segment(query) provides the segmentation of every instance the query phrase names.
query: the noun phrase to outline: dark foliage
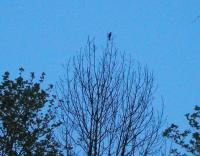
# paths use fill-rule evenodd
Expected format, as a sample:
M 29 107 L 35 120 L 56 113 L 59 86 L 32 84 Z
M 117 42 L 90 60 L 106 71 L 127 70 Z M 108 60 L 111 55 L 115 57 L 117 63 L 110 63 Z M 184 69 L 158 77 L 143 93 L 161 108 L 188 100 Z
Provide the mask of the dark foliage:
M 39 156 L 48 155 L 59 155 L 58 145 L 55 140 L 53 136 L 53 130 L 61 124 L 55 121 L 55 115 L 53 111 L 54 105 L 54 99 L 51 95 L 52 84 L 46 89 L 44 90 L 40 87 L 44 79 L 44 72 L 41 76 L 39 81 L 35 83 L 35 78 L 34 73 L 31 73 L 30 80 L 25 80 L 22 75 L 23 71 L 23 68 L 20 68 L 20 72 L 18 77 L 14 80 L 10 79 L 9 72 L 4 72 L 3 79 L 0 85 L 0 155 L 4 156 L 30 156 L 35 155 Z
M 171 153 L 176 156 L 188 156 L 186 155 L 199 156 L 200 154 L 200 108 L 199 106 L 195 106 L 194 110 L 196 111 L 190 115 L 189 113 L 185 115 L 189 125 L 189 128 L 182 131 L 179 130 L 179 126 L 178 126 L 175 124 L 173 124 L 168 128 L 164 131 L 163 136 L 165 137 L 173 140 L 173 142 L 181 147 L 181 149 L 176 148 L 172 148 Z M 184 151 L 185 149 L 185 153 Z

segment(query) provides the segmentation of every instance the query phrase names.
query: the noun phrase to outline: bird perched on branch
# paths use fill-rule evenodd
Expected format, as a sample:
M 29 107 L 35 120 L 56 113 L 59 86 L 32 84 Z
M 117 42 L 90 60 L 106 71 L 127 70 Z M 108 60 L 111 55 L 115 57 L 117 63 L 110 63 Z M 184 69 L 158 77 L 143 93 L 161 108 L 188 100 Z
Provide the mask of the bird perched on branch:
M 111 40 L 112 32 L 109 32 L 108 35 L 108 40 L 110 41 Z

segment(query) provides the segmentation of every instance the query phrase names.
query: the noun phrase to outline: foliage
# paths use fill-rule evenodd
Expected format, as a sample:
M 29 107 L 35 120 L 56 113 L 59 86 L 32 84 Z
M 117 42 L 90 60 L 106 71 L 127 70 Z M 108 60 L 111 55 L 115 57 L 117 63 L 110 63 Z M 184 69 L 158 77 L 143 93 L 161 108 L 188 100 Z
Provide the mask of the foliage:
M 190 155 L 199 156 L 200 154 L 200 108 L 199 106 L 195 106 L 194 110 L 195 112 L 191 114 L 189 113 L 185 115 L 189 125 L 189 128 L 185 130 L 181 131 L 180 131 L 178 126 L 175 124 L 173 124 L 168 128 L 164 131 L 163 136 L 173 140 L 174 142 L 185 150 L 185 153 L 181 152 L 184 150 L 178 150 L 177 148 L 173 148 L 170 152 L 176 156 L 186 156 L 190 154 Z
M 43 90 L 41 87 L 42 83 L 43 83 L 45 74 L 43 73 L 40 78 L 38 82 L 36 82 L 34 73 L 31 73 L 30 80 L 25 80 L 22 75 L 24 69 L 20 67 L 19 72 L 20 70 L 19 76 L 15 79 L 11 81 L 9 72 L 4 72 L 3 79 L 0 85 L 0 154 L 4 156 L 5 155 L 16 156 L 35 155 L 39 156 L 48 155 L 55 155 L 59 154 L 58 145 L 53 136 L 53 130 L 60 125 L 60 121 L 55 121 L 55 115 L 53 110 L 55 98 L 51 97 L 52 84 L 47 89 Z

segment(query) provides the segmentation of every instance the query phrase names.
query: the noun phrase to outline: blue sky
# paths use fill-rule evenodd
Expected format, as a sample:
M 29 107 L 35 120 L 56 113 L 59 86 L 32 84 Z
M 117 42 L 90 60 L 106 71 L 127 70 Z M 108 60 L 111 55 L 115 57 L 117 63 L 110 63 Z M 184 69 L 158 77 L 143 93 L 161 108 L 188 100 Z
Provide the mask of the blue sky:
M 71 56 L 76 55 L 77 51 L 85 44 L 88 36 L 95 37 L 98 44 L 103 45 L 105 42 L 107 32 L 112 31 L 117 45 L 121 50 L 132 54 L 135 59 L 139 61 L 144 65 L 147 64 L 154 72 L 158 88 L 156 96 L 159 100 L 162 95 L 165 103 L 165 112 L 169 122 L 173 122 L 182 123 L 183 115 L 187 112 L 192 111 L 193 106 L 200 104 L 200 46 L 199 42 L 200 34 L 200 19 L 194 23 L 195 18 L 200 14 L 200 1 L 196 0 L 153 0 L 155 1 L 143 0 L 138 1 L 130 0 L 123 1 L 115 0 L 103 0 L 99 1 L 89 0 L 59 0 L 55 1 L 51 0 L 19 0 L 15 1 L 9 0 L 0 0 L 0 56 L 1 60 L 0 71 L 2 73 L 7 70 L 12 73 L 16 74 L 18 68 L 22 66 L 29 72 L 34 71 L 38 74 L 43 71 L 47 73 L 47 81 L 54 84 L 62 70 L 61 65 Z

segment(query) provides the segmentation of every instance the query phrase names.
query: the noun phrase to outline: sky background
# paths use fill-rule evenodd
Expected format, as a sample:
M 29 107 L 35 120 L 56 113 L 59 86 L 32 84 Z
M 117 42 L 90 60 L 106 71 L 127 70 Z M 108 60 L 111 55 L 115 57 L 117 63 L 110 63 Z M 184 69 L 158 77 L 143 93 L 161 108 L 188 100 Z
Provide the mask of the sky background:
M 155 81 L 158 86 L 156 94 L 156 101 L 159 105 L 161 97 L 163 97 L 165 106 L 165 113 L 169 123 L 174 122 L 182 124 L 184 120 L 184 114 L 192 111 L 193 106 L 200 104 L 200 27 L 200 20 L 195 20 L 200 14 L 200 0 L 156 0 L 152 1 L 146 0 L 127 0 L 123 1 L 119 0 L 28 0 L 0 0 L 0 60 L 1 58 L 0 71 L 1 75 L 7 70 L 17 77 L 18 68 L 22 66 L 28 72 L 35 71 L 37 76 L 44 71 L 47 75 L 47 83 L 55 83 L 62 72 L 61 64 L 77 53 L 86 43 L 88 36 L 95 38 L 99 46 L 104 45 L 107 32 L 112 32 L 117 46 L 122 51 L 129 53 L 143 65 L 147 65 L 150 69 L 154 71 Z

